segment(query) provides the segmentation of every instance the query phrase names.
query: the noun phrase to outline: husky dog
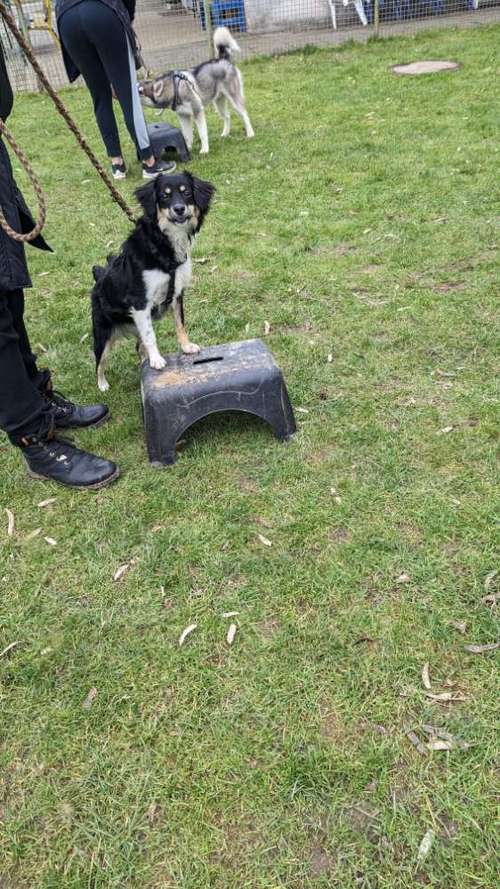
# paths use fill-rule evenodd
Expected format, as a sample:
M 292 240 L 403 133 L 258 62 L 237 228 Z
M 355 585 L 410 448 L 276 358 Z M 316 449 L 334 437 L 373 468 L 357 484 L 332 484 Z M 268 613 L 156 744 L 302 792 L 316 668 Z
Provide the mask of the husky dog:
M 181 128 L 187 147 L 191 151 L 193 140 L 193 118 L 197 128 L 201 142 L 201 155 L 209 152 L 208 134 L 204 107 L 213 102 L 217 111 L 224 122 L 222 136 L 227 137 L 230 133 L 230 103 L 243 122 L 247 138 L 253 138 L 254 132 L 245 105 L 242 76 L 238 68 L 232 63 L 232 53 L 241 50 L 227 28 L 222 27 L 216 29 L 213 36 L 215 52 L 217 57 L 185 71 L 172 70 L 154 79 L 141 81 L 138 85 L 142 103 L 146 106 L 161 109 L 169 108 L 175 111 L 179 118 Z

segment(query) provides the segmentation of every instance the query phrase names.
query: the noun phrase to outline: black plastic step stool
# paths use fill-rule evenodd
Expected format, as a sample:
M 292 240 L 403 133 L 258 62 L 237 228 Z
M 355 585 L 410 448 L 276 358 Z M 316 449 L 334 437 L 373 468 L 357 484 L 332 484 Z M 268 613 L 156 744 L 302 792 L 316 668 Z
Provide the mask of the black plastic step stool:
M 161 122 L 157 123 L 151 123 L 147 125 L 148 132 L 154 154 L 157 159 L 160 158 L 164 151 L 168 149 L 174 149 L 183 163 L 188 162 L 191 156 L 181 131 L 175 127 L 166 122 Z
M 147 448 L 152 465 L 158 467 L 175 463 L 176 458 L 176 442 L 192 424 L 212 413 L 227 411 L 241 411 L 257 415 L 270 424 L 277 438 L 287 441 L 296 430 L 294 415 L 282 373 L 265 344 L 259 338 L 209 347 L 194 356 L 176 353 L 165 356 L 167 363 L 165 369 L 159 371 L 152 369 L 147 361 L 143 364 L 141 374 L 141 388 Z

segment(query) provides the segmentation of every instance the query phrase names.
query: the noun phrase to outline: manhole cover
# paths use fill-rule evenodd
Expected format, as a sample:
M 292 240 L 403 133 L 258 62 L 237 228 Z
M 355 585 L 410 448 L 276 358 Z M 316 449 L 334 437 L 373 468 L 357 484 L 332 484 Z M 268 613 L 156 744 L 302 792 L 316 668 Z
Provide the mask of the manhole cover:
M 399 75 L 418 75 L 422 74 L 440 72 L 440 71 L 457 69 L 459 65 L 455 62 L 436 60 L 428 60 L 402 65 L 397 65 L 392 68 L 393 72 Z

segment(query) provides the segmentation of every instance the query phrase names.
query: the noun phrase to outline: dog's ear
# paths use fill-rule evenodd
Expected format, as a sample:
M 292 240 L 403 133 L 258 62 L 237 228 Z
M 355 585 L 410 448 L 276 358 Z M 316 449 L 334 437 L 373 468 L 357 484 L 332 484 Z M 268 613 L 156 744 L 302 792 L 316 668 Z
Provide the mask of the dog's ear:
M 142 186 L 135 191 L 135 196 L 142 208 L 146 217 L 153 219 L 155 215 L 157 201 L 156 200 L 156 179 Z
M 215 188 L 210 182 L 199 179 L 191 175 L 191 181 L 195 203 L 201 212 L 202 216 L 204 216 L 208 210 L 215 190 Z
M 152 88 L 153 98 L 155 102 L 159 102 L 162 96 L 164 88 L 164 83 L 162 77 L 152 82 Z

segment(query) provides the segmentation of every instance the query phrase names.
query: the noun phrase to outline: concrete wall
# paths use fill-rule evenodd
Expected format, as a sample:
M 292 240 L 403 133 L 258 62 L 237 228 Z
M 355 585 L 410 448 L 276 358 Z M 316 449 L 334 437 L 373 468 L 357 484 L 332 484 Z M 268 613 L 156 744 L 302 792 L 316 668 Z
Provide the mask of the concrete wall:
M 285 29 L 293 27 L 327 25 L 331 20 L 328 0 L 245 0 L 245 7 L 248 31 L 257 31 L 277 29 Z

